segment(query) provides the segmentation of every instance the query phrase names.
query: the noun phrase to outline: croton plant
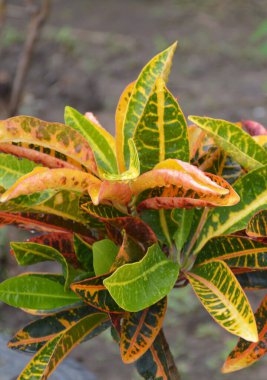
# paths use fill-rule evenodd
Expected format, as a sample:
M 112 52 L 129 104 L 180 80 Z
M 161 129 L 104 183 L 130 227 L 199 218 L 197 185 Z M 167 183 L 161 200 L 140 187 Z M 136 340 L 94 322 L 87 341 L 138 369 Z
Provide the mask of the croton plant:
M 190 285 L 202 304 L 218 324 L 240 339 L 223 366 L 223 372 L 235 371 L 250 365 L 267 352 L 267 296 L 254 314 L 244 290 L 257 290 L 267 288 L 267 135 L 264 127 L 253 121 L 234 123 L 205 117 L 190 116 L 188 125 L 177 101 L 167 88 L 166 84 L 176 43 L 156 56 L 145 66 L 136 80 L 128 85 L 121 96 L 116 111 L 116 139 L 104 129 L 91 113 L 83 115 L 71 107 L 65 108 L 65 124 L 44 121 L 28 116 L 19 116 L 0 121 L 0 215 L 1 225 L 12 225 L 40 232 L 25 242 L 11 242 L 11 253 L 21 266 L 47 261 L 57 261 L 62 267 L 62 273 L 26 273 L 6 280 L 0 284 L 0 300 L 37 317 L 18 332 L 9 342 L 9 348 L 35 354 L 17 379 L 47 379 L 57 366 L 76 345 L 110 328 L 124 363 L 135 363 L 140 375 L 146 379 L 170 380 L 180 378 L 162 329 L 169 291 Z

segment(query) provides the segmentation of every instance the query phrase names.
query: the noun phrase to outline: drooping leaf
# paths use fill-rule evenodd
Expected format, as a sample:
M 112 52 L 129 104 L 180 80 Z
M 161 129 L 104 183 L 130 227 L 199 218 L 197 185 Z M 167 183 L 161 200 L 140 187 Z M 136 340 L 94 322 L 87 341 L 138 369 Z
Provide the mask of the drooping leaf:
M 113 298 L 120 307 L 128 311 L 137 312 L 155 303 L 168 294 L 173 287 L 177 279 L 179 272 L 179 267 L 176 263 L 169 261 L 157 244 L 150 247 L 142 260 L 135 263 L 126 264 L 115 271 L 110 277 L 106 278 L 103 282 Z
M 52 247 L 31 242 L 13 242 L 10 244 L 16 259 L 17 263 L 22 266 L 32 265 L 40 262 L 49 261 L 55 261 L 61 264 L 63 272 L 65 279 L 65 289 L 67 290 L 69 285 L 74 278 L 78 273 L 67 261 L 66 259 L 59 251 Z
M 157 78 L 161 77 L 165 80 L 167 80 L 171 65 L 173 56 L 177 43 L 176 43 L 156 56 L 144 67 L 135 83 L 133 88 L 131 88 L 131 94 L 124 117 L 124 122 L 116 125 L 117 147 L 117 152 L 120 162 L 124 161 L 124 165 L 121 164 L 123 171 L 129 168 L 129 152 L 128 139 L 133 138 L 135 128 L 142 116 L 145 107 L 151 93 L 155 85 Z
M 156 337 L 156 338 L 153 344 L 149 350 L 136 362 L 136 366 L 137 370 L 142 377 L 147 380 L 153 379 L 154 380 L 172 380 L 170 373 L 170 369 L 168 363 L 168 354 L 166 348 L 167 343 L 161 333 Z
M 74 191 L 80 193 L 85 192 L 91 184 L 99 183 L 100 182 L 97 178 L 90 174 L 76 170 L 66 169 L 65 168 L 59 169 L 35 168 L 32 172 L 23 176 L 8 189 L 5 193 L 1 195 L 0 201 L 4 202 L 22 195 L 27 195 L 49 189 Z
M 123 313 L 125 310 L 121 309 L 110 295 L 107 289 L 103 284 L 103 281 L 108 275 L 99 276 L 74 283 L 71 285 L 71 289 L 85 302 L 90 305 L 102 311 L 109 313 Z
M 267 297 L 266 295 L 260 306 L 255 314 L 256 321 L 259 334 L 259 342 L 253 343 L 248 342 L 243 339 L 240 339 L 235 347 L 228 357 L 222 369 L 222 372 L 225 373 L 233 372 L 247 367 L 251 365 L 257 361 L 263 356 L 267 353 Z
M 207 173 L 203 173 L 199 170 L 191 165 L 184 163 L 180 166 L 180 162 L 171 159 L 164 162 L 164 166 L 168 166 L 170 168 L 161 168 L 161 164 L 157 165 L 152 171 L 142 174 L 131 186 L 134 193 L 141 193 L 138 197 L 137 202 L 139 203 L 137 207 L 138 211 L 149 209 L 167 209 L 180 208 L 226 206 L 230 206 L 239 202 L 239 196 L 229 184 L 220 177 Z
M 118 173 L 116 158 L 115 153 L 115 142 L 113 136 L 99 125 L 92 120 L 90 120 L 86 117 L 73 108 L 66 106 L 65 109 L 65 120 L 66 124 L 70 126 L 74 129 L 78 131 L 88 142 L 93 152 L 98 168 L 100 172 L 102 171 L 110 173 Z
M 189 160 L 189 145 L 187 133 L 187 125 L 183 114 L 177 102 L 172 95 L 167 89 L 162 78 L 158 78 L 154 89 L 148 100 L 141 119 L 138 124 L 134 132 L 134 138 L 137 148 L 141 165 L 141 172 L 152 170 L 157 163 L 170 158 L 177 159 L 188 162 Z
M 92 314 L 99 313 L 99 311 L 92 307 L 83 305 L 67 310 L 61 311 L 52 315 L 49 315 L 31 322 L 22 329 L 18 331 L 12 339 L 8 342 L 8 347 L 12 349 L 30 353 L 35 353 L 45 344 L 59 333 L 69 328 L 83 318 Z M 100 325 L 87 336 L 86 339 L 91 339 L 110 325 L 110 323 L 105 322 Z
M 92 247 L 93 253 L 93 261 L 94 271 L 97 277 L 98 276 L 105 274 L 109 272 L 114 261 L 118 253 L 119 249 L 111 240 L 107 239 L 102 240 L 94 243 Z
M 167 299 L 166 297 L 146 309 L 136 313 L 128 313 L 124 316 L 121 329 L 120 348 L 122 359 L 125 363 L 132 363 L 141 357 L 152 345 L 162 326 L 162 325 L 167 307 Z
M 20 158 L 27 159 L 36 163 L 36 164 L 44 166 L 50 168 L 64 168 L 86 170 L 86 168 L 78 162 L 63 154 L 50 149 L 32 144 L 20 143 L 13 144 L 7 143 L 0 143 L 0 152 L 11 154 Z
M 241 285 L 243 289 L 250 290 L 267 289 L 267 271 L 263 270 L 261 271 L 256 271 L 244 273 L 236 275 L 236 277 Z
M 38 310 L 51 310 L 68 305 L 72 305 L 78 302 L 79 298 L 71 291 L 64 290 L 64 278 L 59 275 L 33 273 L 25 274 L 16 277 L 10 278 L 0 284 L 0 300 L 12 306 L 29 309 Z
M 247 227 L 246 232 L 249 236 L 256 237 L 267 237 L 267 210 L 262 210 L 254 215 L 250 220 Z
M 36 380 L 46 380 L 61 362 L 75 346 L 107 318 L 105 314 L 97 313 L 92 315 L 86 316 L 70 327 L 57 335 L 45 344 L 24 369 L 18 378 L 18 380 L 32 380 L 33 373 Z
M 26 159 L 19 159 L 9 154 L 5 154 L 1 153 L 0 156 L 0 186 L 6 189 L 10 188 L 20 177 L 32 171 L 37 165 L 31 161 Z
M 79 133 L 72 128 L 63 124 L 53 122 L 53 123 L 44 121 L 39 119 L 27 116 L 17 116 L 9 119 L 0 121 L 0 142 L 23 142 L 31 144 L 36 144 L 62 153 L 70 157 L 84 166 L 94 173 L 96 173 L 96 165 L 92 151 L 85 138 Z
M 197 267 L 192 271 L 185 274 L 196 294 L 204 306 L 217 323 L 231 333 L 244 338 L 249 341 L 256 342 L 258 339 L 257 329 L 252 309 L 247 298 L 240 285 L 231 271 L 225 263 L 221 261 L 212 261 Z
M 198 238 L 195 249 L 195 253 L 197 253 L 211 237 L 222 235 L 229 234 L 246 228 L 251 217 L 258 211 L 267 208 L 267 188 L 266 184 L 267 172 L 267 166 L 266 166 L 248 173 L 236 182 L 233 187 L 236 192 L 240 197 L 240 202 L 232 207 L 226 208 L 216 208 L 209 213 L 207 220 Z
M 224 150 L 245 168 L 248 170 L 256 169 L 267 164 L 267 153 L 261 146 L 256 143 L 250 135 L 245 132 L 235 124 L 226 121 L 204 117 L 190 116 L 189 119 L 209 134 L 220 147 Z
M 217 260 L 225 261 L 227 265 L 233 268 L 267 269 L 267 244 L 255 241 L 246 237 L 236 236 L 221 236 L 210 239 L 198 254 L 195 263 L 195 265 L 205 264 L 212 261 Z
M 93 263 L 93 257 L 92 246 L 82 239 L 79 235 L 75 234 L 74 235 L 73 241 L 74 243 L 74 247 L 77 259 L 82 268 L 83 269 L 88 272 L 94 272 Z

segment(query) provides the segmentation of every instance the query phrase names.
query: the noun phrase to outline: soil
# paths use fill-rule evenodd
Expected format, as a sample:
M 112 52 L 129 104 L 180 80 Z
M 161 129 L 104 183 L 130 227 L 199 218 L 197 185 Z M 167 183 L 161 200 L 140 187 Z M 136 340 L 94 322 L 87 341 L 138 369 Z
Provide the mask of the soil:
M 118 99 L 125 86 L 136 78 L 143 65 L 156 53 L 178 39 L 179 45 L 174 61 L 169 87 L 176 96 L 185 114 L 206 115 L 236 121 L 243 119 L 254 119 L 267 125 L 267 100 L 266 51 L 267 31 L 260 32 L 267 19 L 267 0 L 203 0 L 199 1 L 183 0 L 117 0 L 107 1 L 75 0 L 54 0 L 50 18 L 45 26 L 34 55 L 23 97 L 18 113 L 33 115 L 46 120 L 63 121 L 64 105 L 71 105 L 81 112 L 92 111 L 106 128 L 114 133 L 114 113 Z M 246 371 L 222 376 L 219 369 L 236 340 L 216 326 L 188 289 L 171 296 L 170 307 L 166 320 L 166 334 L 170 337 L 171 347 L 184 379 L 243 380 L 266 380 L 266 360 Z M 0 116 L 5 117 L 9 91 L 26 33 L 27 19 L 22 1 L 9 0 L 7 17 L 1 36 L 0 51 L 1 55 L 0 72 Z M 108 335 L 104 335 L 77 348 L 72 355 L 97 375 L 99 380 L 139 379 L 132 366 L 126 366 L 121 363 L 118 350 Z M 22 313 L 8 307 L 1 308 L 1 323 L 12 333 L 28 319 Z M 15 272 L 14 264 L 8 265 L 9 275 Z

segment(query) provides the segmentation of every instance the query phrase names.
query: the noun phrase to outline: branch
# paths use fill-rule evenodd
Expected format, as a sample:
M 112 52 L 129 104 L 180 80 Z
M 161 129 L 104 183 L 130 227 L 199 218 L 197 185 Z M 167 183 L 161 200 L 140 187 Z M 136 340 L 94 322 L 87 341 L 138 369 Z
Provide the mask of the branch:
M 12 88 L 10 103 L 8 112 L 9 116 L 13 116 L 16 114 L 21 98 L 27 75 L 31 62 L 34 49 L 42 27 L 48 16 L 51 2 L 50 0 L 43 0 L 42 4 L 38 10 L 32 5 L 32 1 L 28 1 L 28 7 L 31 11 L 32 15 L 31 19 L 29 23 L 27 36 L 25 42 L 18 64 Z
M 181 380 L 181 378 L 177 368 L 174 361 L 173 357 L 166 339 L 164 333 L 162 329 L 161 330 L 159 334 L 159 335 L 161 339 L 167 362 L 168 367 L 168 371 L 169 379 L 172 380 Z

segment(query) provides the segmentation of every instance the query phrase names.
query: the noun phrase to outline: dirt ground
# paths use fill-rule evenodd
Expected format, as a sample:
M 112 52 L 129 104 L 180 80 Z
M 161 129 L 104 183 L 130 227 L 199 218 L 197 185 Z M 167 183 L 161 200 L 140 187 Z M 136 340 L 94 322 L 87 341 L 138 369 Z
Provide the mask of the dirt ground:
M 64 105 L 71 105 L 81 112 L 92 111 L 107 129 L 114 132 L 114 111 L 120 94 L 126 85 L 136 78 L 142 66 L 157 52 L 165 48 L 175 40 L 179 42 L 168 86 L 176 96 L 185 114 L 206 115 L 236 121 L 242 119 L 254 119 L 267 125 L 267 0 L 202 0 L 198 1 L 184 0 L 104 0 L 95 2 L 90 0 L 54 0 L 51 15 L 36 49 L 19 113 L 32 115 L 48 120 L 63 121 Z M 246 371 L 222 376 L 219 370 L 227 354 L 237 340 L 217 327 L 195 298 L 190 289 L 184 289 L 171 296 L 169 302 L 170 308 L 166 320 L 166 332 L 170 339 L 173 352 L 184 380 L 205 380 L 209 378 L 213 380 L 266 380 L 266 360 Z M 134 380 L 138 379 L 133 367 L 121 364 L 117 347 L 113 345 L 107 333 L 100 337 L 77 348 L 72 355 L 97 375 L 99 380 Z M 0 71 L 12 80 L 26 31 L 26 20 L 22 0 L 9 0 L 7 17 L 0 43 Z M 11 332 L 25 321 L 23 314 L 7 307 L 1 311 L 1 324 Z M 7 99 L 2 95 L 1 104 L 3 117 Z

